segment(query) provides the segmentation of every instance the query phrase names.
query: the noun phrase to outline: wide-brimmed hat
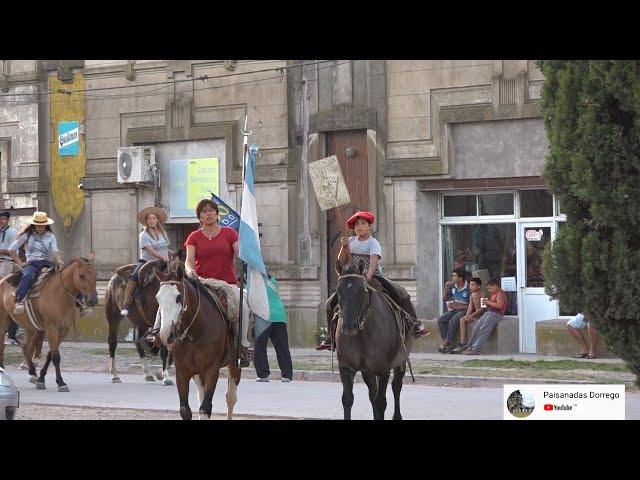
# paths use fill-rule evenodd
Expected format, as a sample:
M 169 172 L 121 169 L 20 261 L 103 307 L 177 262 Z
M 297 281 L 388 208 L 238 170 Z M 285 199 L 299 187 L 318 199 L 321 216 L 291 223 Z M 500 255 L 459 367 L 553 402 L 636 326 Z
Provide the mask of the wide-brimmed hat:
M 54 221 L 48 217 L 46 212 L 42 212 L 36 211 L 35 213 L 34 211 L 32 218 L 27 221 L 29 223 L 33 225 L 49 225 L 54 224 Z
M 147 223 L 146 219 L 149 214 L 155 214 L 161 224 L 166 223 L 167 219 L 167 213 L 162 208 L 153 206 L 151 207 L 147 207 L 142 210 L 138 214 L 138 220 L 142 225 L 146 225 Z
M 349 218 L 346 223 L 349 229 L 354 229 L 355 222 L 359 218 L 361 218 L 372 224 L 375 222 L 375 215 L 370 212 L 366 211 L 358 211 Z

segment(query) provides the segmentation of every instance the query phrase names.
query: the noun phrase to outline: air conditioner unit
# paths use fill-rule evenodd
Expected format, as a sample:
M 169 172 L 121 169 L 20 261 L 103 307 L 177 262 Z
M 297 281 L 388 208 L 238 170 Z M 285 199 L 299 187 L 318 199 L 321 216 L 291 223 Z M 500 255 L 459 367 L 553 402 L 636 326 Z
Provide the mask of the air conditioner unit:
M 153 168 L 155 168 L 155 147 L 151 146 L 137 146 L 135 147 L 121 147 L 117 149 L 117 179 L 118 183 L 153 183 Z

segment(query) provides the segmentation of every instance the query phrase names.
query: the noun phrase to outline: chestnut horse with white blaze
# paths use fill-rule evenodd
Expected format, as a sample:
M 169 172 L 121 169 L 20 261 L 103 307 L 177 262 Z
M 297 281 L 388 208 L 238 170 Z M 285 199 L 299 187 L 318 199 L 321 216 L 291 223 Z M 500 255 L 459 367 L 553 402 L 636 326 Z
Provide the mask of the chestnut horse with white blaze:
M 220 369 L 226 366 L 228 370 L 228 390 L 226 395 L 227 411 L 227 419 L 232 419 L 233 408 L 237 400 L 236 392 L 241 376 L 241 369 L 236 365 L 229 326 L 219 308 L 207 298 L 207 294 L 183 275 L 183 271 L 178 271 L 176 275 L 165 275 L 155 270 L 160 283 L 157 297 L 161 319 L 161 327 L 159 336 L 163 344 L 171 347 L 176 371 L 176 382 L 179 395 L 181 418 L 189 421 L 193 416 L 188 402 L 189 382 L 192 377 L 197 388 L 200 419 L 204 414 L 210 419 L 212 410 L 212 400 L 219 376 Z
M 98 301 L 96 286 L 97 273 L 93 265 L 94 255 L 89 259 L 76 257 L 60 271 L 49 276 L 41 287 L 39 296 L 31 299 L 36 325 L 29 320 L 26 313 L 10 316 L 24 328 L 23 356 L 28 365 L 30 380 L 39 389 L 45 389 L 45 378 L 49 364 L 52 360 L 56 371 L 56 381 L 59 393 L 69 391 L 60 374 L 60 359 L 59 346 L 66 336 L 71 325 L 76 323 L 79 314 L 76 304 L 76 297 L 80 292 L 88 306 L 95 306 Z M 7 322 L 8 312 L 13 312 L 15 301 L 15 287 L 6 280 L 11 277 L 6 277 L 0 281 L 0 338 L 4 338 Z M 47 357 L 38 377 L 32 360 L 38 339 L 44 334 L 48 337 L 49 349 Z M 3 363 L 4 345 L 0 341 L 0 367 Z

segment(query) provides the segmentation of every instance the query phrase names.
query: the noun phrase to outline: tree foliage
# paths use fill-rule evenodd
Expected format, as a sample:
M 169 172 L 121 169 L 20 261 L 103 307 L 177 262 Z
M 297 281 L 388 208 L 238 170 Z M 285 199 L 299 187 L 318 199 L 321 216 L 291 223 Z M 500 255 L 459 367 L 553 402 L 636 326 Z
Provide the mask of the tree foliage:
M 640 61 L 540 61 L 539 65 L 546 78 L 542 95 L 542 111 L 550 146 L 544 176 L 553 192 L 559 196 L 561 209 L 567 215 L 567 222 L 559 231 L 555 241 L 545 253 L 543 264 L 546 292 L 559 300 L 564 308 L 577 312 L 582 311 L 600 332 L 610 349 L 623 358 L 636 375 L 636 383 L 640 386 L 640 94 Z

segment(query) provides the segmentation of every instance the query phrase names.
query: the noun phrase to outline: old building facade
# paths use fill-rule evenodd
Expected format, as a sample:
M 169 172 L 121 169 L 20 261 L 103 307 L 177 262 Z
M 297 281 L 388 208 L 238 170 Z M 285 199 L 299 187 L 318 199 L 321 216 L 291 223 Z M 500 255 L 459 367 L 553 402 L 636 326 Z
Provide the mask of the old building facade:
M 242 130 L 246 112 L 252 132 L 248 142 L 259 144 L 256 185 L 263 257 L 271 273 L 280 279 L 283 298 L 290 315 L 291 344 L 313 345 L 318 327 L 324 324 L 324 301 L 335 285 L 333 263 L 338 251 L 336 214 L 320 211 L 307 175 L 307 163 L 334 154 L 338 156 L 353 202 L 342 210 L 345 217 L 357 209 L 369 209 L 377 215 L 375 235 L 382 244 L 384 274 L 408 288 L 423 319 L 442 312 L 441 289 L 454 268 L 464 268 L 468 275 L 505 278 L 511 303 L 507 320 L 512 330 L 510 350 L 535 351 L 535 322 L 560 315 L 558 305 L 543 294 L 538 262 L 541 247 L 552 238 L 564 219 L 540 176 L 548 148 L 539 106 L 542 76 L 533 61 L 499 60 L 212 61 L 8 61 L 3 62 L 0 120 L 2 199 L 24 216 L 37 207 L 50 212 L 65 257 L 95 251 L 103 286 L 117 266 L 137 260 L 137 210 L 157 202 L 169 210 L 169 233 L 175 246 L 195 227 L 196 217 L 183 211 L 192 198 L 179 199 L 178 172 L 191 162 L 203 159 L 218 167 L 217 184 L 209 187 L 231 206 L 238 208 L 241 194 Z M 118 183 L 118 147 L 154 146 L 158 180 L 147 184 Z M 59 156 L 57 140 L 61 121 L 78 121 L 80 149 L 76 156 Z M 34 94 L 21 100 L 13 97 L 24 90 Z

